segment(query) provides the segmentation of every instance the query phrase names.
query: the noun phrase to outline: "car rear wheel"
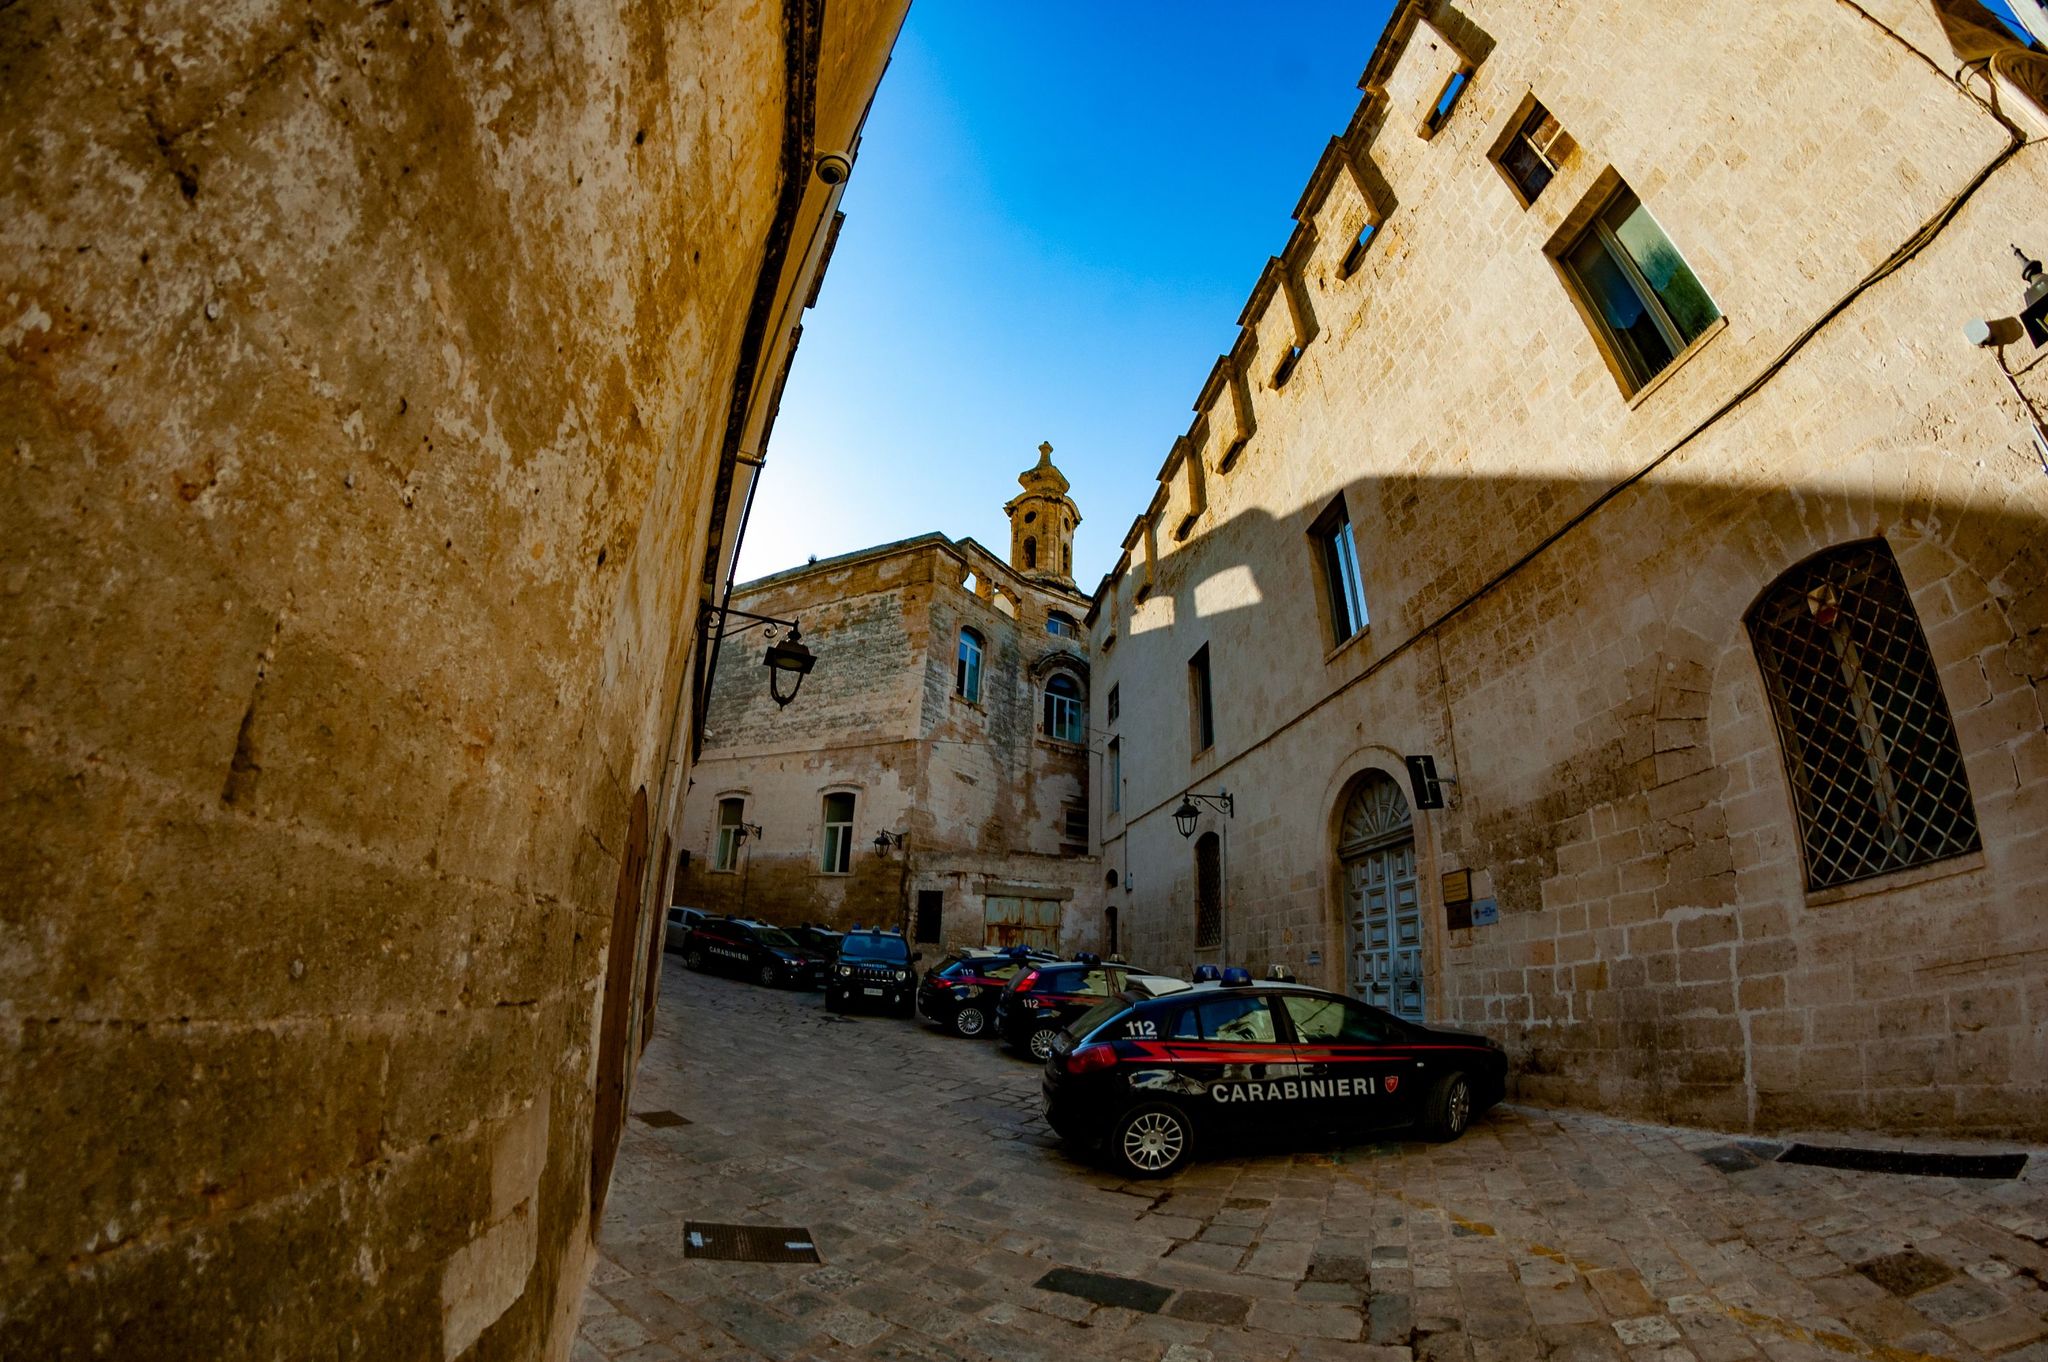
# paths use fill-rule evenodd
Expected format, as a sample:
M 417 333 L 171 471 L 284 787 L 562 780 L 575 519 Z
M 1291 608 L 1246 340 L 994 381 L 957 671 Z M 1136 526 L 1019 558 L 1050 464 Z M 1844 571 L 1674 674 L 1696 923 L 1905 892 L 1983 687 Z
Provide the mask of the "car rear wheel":
M 1426 1108 L 1424 1126 L 1429 1138 L 1446 1142 L 1458 1138 L 1468 1126 L 1473 1112 L 1473 1094 L 1470 1080 L 1463 1072 L 1453 1072 L 1440 1080 L 1431 1092 Z
M 778 985 L 780 978 L 779 973 L 774 965 L 769 963 L 763 963 L 757 973 L 757 980 L 760 985 L 771 988 Z
M 1139 1106 L 1124 1114 L 1113 1127 L 1108 1145 L 1112 1160 L 1119 1169 L 1130 1176 L 1140 1178 L 1163 1177 L 1179 1169 L 1188 1159 L 1193 1145 L 1193 1131 L 1188 1117 L 1180 1108 L 1166 1103 L 1153 1103 Z
M 989 1020 L 981 1008 L 973 1006 L 961 1006 L 954 1016 L 950 1025 L 957 1035 L 968 1038 L 978 1037 L 985 1033 Z
M 1027 1047 L 1032 1059 L 1043 1061 L 1051 1055 L 1054 1041 L 1060 1033 L 1058 1027 L 1039 1027 L 1030 1032 L 1027 1041 Z
M 706 966 L 706 957 L 703 949 L 693 947 L 685 953 L 685 963 L 688 968 L 697 971 L 703 971 Z

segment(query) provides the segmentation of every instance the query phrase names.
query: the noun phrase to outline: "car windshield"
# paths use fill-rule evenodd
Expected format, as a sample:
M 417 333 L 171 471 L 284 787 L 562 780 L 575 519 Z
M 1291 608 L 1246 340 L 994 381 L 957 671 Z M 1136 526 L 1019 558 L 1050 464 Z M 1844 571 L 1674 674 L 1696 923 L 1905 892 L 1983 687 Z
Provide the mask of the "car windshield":
M 756 928 L 755 934 L 762 943 L 771 947 L 794 950 L 798 944 L 784 931 L 770 927 Z
M 1079 1017 L 1068 1028 L 1069 1034 L 1073 1036 L 1077 1043 L 1105 1024 L 1114 1020 L 1131 1010 L 1132 1004 L 1124 998 L 1113 998 L 1097 1004 Z
M 843 938 L 840 945 L 841 959 L 893 962 L 906 962 L 909 954 L 907 945 L 901 936 L 872 933 L 852 933 Z

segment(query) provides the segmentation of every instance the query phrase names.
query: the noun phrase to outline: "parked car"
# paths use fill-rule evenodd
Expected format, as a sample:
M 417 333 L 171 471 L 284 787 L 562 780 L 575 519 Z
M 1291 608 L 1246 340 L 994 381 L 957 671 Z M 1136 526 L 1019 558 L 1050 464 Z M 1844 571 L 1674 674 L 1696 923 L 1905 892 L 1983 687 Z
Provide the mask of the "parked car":
M 668 909 L 664 947 L 667 952 L 684 953 L 687 934 L 706 921 L 715 920 L 716 915 L 709 914 L 702 909 L 676 905 Z
M 993 1018 L 997 1034 L 1007 1047 L 1042 1060 L 1047 1056 L 1060 1031 L 1095 1006 L 1132 988 L 1134 979 L 1140 992 L 1150 994 L 1162 991 L 1162 983 L 1182 983 L 1123 962 L 1105 963 L 1095 956 L 1083 954 L 1072 960 L 1034 964 L 1010 981 L 998 999 Z
M 839 943 L 839 953 L 825 984 L 825 1007 L 839 1013 L 855 1006 L 876 1006 L 908 1017 L 914 1008 L 915 966 L 922 953 L 911 951 L 901 931 L 857 930 L 846 933 Z
M 1340 1143 L 1384 1129 L 1418 1127 L 1435 1140 L 1452 1140 L 1505 1093 L 1506 1058 L 1498 1043 L 1480 1036 L 1419 1026 L 1348 997 L 1291 983 L 1252 983 L 1243 970 L 1231 970 L 1222 981 L 1152 998 L 1133 993 L 1103 1001 L 1055 1038 L 1042 1072 L 1044 1115 L 1057 1134 L 1072 1143 L 1105 1150 L 1112 1164 L 1129 1177 L 1155 1177 L 1171 1173 L 1212 1139 L 1261 1132 L 1325 1132 Z
M 821 987 L 837 959 L 839 943 L 844 933 L 820 927 L 807 925 L 784 929 L 797 944 L 807 958 L 816 961 L 815 981 L 810 987 Z
M 917 1009 L 924 1017 L 965 1037 L 986 1036 L 992 1025 L 996 1003 L 1006 985 L 1029 965 L 1055 962 L 1058 958 L 1053 952 L 1021 947 L 957 950 L 926 972 L 917 993 Z
M 689 933 L 684 948 L 685 963 L 694 970 L 715 970 L 750 978 L 767 987 L 788 985 L 813 986 L 823 978 L 824 962 L 805 955 L 797 942 L 781 929 L 752 920 L 726 918 L 705 921 Z

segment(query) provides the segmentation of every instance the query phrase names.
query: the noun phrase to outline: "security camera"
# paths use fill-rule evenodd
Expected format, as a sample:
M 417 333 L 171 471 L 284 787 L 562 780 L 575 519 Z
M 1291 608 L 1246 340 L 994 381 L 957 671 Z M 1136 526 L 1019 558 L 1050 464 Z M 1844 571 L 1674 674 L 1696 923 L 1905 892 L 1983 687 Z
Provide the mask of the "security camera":
M 843 183 L 850 175 L 852 167 L 851 159 L 845 154 L 837 152 L 827 152 L 819 155 L 816 161 L 815 170 L 819 179 L 828 186 Z

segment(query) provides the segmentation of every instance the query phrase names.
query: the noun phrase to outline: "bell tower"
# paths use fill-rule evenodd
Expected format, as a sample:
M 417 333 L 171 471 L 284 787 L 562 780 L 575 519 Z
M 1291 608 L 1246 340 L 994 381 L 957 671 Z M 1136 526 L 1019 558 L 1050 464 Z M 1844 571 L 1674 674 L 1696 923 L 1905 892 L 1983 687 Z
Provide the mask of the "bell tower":
M 1027 576 L 1047 579 L 1072 588 L 1072 549 L 1074 532 L 1081 519 L 1076 505 L 1068 495 L 1070 483 L 1051 462 L 1051 443 L 1040 443 L 1038 463 L 1018 476 L 1023 492 L 1007 503 L 1004 509 L 1011 522 L 1012 538 L 1009 563 Z

